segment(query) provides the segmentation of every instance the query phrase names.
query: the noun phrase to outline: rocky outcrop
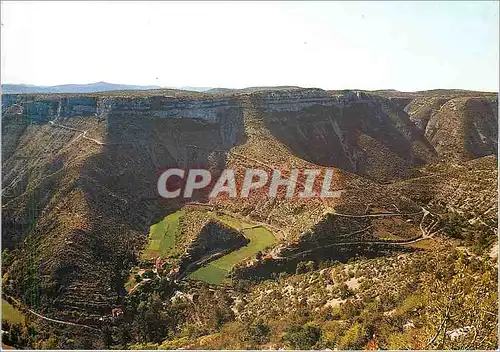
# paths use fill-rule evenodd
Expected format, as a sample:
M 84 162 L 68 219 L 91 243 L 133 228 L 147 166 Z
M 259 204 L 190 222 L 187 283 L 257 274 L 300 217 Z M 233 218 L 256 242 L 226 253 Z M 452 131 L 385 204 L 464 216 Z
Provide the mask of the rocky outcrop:
M 124 117 L 129 116 L 140 115 L 145 117 L 162 118 L 182 118 L 199 119 L 211 123 L 215 123 L 219 122 L 219 116 L 233 109 L 239 109 L 234 99 L 228 98 L 205 100 L 180 100 L 174 97 L 154 96 L 152 97 L 111 98 L 106 98 L 99 100 L 98 113 L 102 114 L 106 113 Z
M 113 97 L 84 95 L 70 96 L 64 95 L 48 97 L 31 95 L 3 95 L 2 108 L 4 112 L 10 107 L 15 105 L 22 106 L 24 116 L 33 124 L 44 124 L 56 118 L 68 118 L 97 116 L 102 117 L 109 117 L 114 121 L 124 118 L 177 119 L 188 119 L 220 126 L 220 137 L 224 145 L 234 145 L 243 135 L 243 121 L 241 107 L 236 100 L 232 98 L 188 99 L 180 99 L 170 96 L 151 96 Z
M 51 97 L 46 97 L 34 95 L 26 95 L 17 94 L 13 95 L 2 95 L 2 111 L 6 111 L 10 107 L 14 105 L 19 105 L 23 107 L 25 116 L 33 123 L 40 124 L 46 123 L 51 120 L 58 117 L 81 117 L 94 116 L 97 112 L 97 98 L 89 96 L 84 96 L 68 97 L 64 95 Z
M 232 109 L 238 108 L 236 100 L 230 98 L 212 99 L 179 99 L 167 96 L 151 96 L 145 97 L 139 96 L 125 97 L 85 96 L 87 95 L 71 96 L 61 95 L 47 98 L 31 95 L 27 96 L 19 95 L 2 95 L 2 111 L 15 104 L 19 104 L 24 106 L 28 115 L 41 122 L 47 121 L 47 119 L 61 117 L 77 117 L 110 114 L 123 117 L 140 115 L 145 117 L 164 118 L 185 118 L 200 119 L 214 124 L 219 121 L 218 116 Z
M 291 90 L 264 91 L 252 93 L 251 98 L 261 109 L 269 111 L 297 111 L 314 106 L 332 106 L 335 104 L 335 100 L 327 92 L 320 89 L 295 89 Z
M 280 112 L 281 111 L 295 112 L 312 107 L 322 106 L 327 107 L 350 107 L 354 103 L 374 101 L 376 98 L 364 92 L 358 91 L 346 91 L 336 94 L 330 94 L 326 91 L 319 89 L 312 88 L 310 89 L 302 89 L 280 90 L 255 92 L 251 94 L 251 99 L 260 106 L 263 110 Z

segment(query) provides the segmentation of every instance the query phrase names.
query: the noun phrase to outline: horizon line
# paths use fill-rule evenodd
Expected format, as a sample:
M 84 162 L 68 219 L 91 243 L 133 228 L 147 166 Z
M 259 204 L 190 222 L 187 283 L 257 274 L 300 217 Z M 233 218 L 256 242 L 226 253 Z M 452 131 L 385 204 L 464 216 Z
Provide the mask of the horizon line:
M 206 88 L 207 90 L 216 89 L 220 89 L 241 90 L 251 88 L 265 88 L 288 87 L 294 87 L 308 89 L 319 89 L 327 91 L 340 91 L 344 90 L 361 91 L 392 91 L 404 93 L 413 93 L 438 90 L 446 90 L 465 91 L 489 93 L 499 93 L 499 91 L 485 90 L 462 88 L 434 88 L 414 90 L 400 90 L 393 88 L 379 88 L 375 89 L 357 88 L 324 88 L 317 86 L 308 86 L 292 85 L 288 84 L 284 85 L 254 85 L 246 86 L 242 88 L 238 88 L 219 86 L 195 85 L 189 85 L 189 84 L 174 86 L 163 86 L 156 84 L 145 84 L 123 83 L 115 83 L 104 81 L 95 81 L 97 82 L 83 83 L 65 83 L 50 85 L 42 85 L 27 83 L 0 83 L 1 86 L 8 85 L 13 85 L 31 87 L 49 88 L 61 86 L 74 85 L 92 85 L 101 83 L 103 84 L 128 86 L 151 87 L 159 87 L 157 88 L 151 88 L 147 90 L 164 89 L 182 90 L 182 88 Z

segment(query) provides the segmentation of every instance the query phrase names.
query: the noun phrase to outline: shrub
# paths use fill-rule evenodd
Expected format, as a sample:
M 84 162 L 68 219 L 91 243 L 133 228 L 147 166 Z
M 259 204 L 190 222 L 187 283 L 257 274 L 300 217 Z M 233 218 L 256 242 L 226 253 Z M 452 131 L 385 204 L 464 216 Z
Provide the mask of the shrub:
M 365 330 L 363 326 L 358 323 L 354 323 L 346 332 L 342 338 L 341 338 L 337 347 L 340 349 L 349 350 L 357 349 L 361 349 L 368 341 L 367 335 Z
M 347 320 L 352 318 L 360 314 L 364 307 L 362 301 L 357 301 L 349 300 L 343 304 L 341 304 L 340 309 L 340 315 L 342 319 Z
M 154 276 L 154 275 L 153 271 L 149 270 L 148 270 L 144 272 L 142 276 L 145 278 L 153 278 Z
M 283 341 L 290 347 L 294 349 L 312 349 L 320 339 L 322 335 L 321 329 L 315 326 L 307 325 L 303 326 L 297 325 L 292 325 L 285 330 L 283 337 Z
M 326 323 L 323 327 L 322 332 L 322 344 L 321 348 L 325 348 L 334 349 L 338 343 L 339 339 L 343 334 L 345 329 L 344 324 L 334 321 Z
M 260 319 L 246 327 L 242 335 L 242 341 L 249 343 L 253 347 L 259 345 L 265 344 L 265 343 L 269 342 L 269 338 L 271 330 L 269 326 L 264 323 L 262 319 Z
M 305 265 L 305 266 L 307 270 L 307 272 L 311 272 L 315 270 L 316 269 L 315 267 L 315 263 L 312 261 L 308 261 Z
M 466 220 L 461 216 L 455 213 L 447 213 L 442 216 L 441 221 L 442 226 L 444 233 L 451 237 L 460 239 L 463 238 L 463 230 L 467 225 Z
M 354 295 L 354 294 L 344 282 L 343 284 L 341 284 L 339 288 L 339 292 L 341 299 L 346 299 Z
M 303 262 L 299 262 L 296 267 L 296 274 L 300 274 L 305 273 L 307 272 L 307 268 L 305 263 Z

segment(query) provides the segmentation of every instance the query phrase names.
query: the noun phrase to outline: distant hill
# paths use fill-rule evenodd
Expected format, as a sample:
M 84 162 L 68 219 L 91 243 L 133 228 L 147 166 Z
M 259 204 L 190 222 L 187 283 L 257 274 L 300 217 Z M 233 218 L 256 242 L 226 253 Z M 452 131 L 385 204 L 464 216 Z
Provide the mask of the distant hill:
M 52 86 L 42 86 L 18 84 L 2 84 L 2 94 L 36 93 L 89 93 L 109 91 L 120 90 L 149 90 L 162 88 L 159 86 L 145 86 L 135 85 L 115 84 L 104 82 L 95 82 L 97 83 L 83 84 L 68 84 Z
M 203 92 L 208 91 L 213 89 L 215 88 L 209 87 L 195 87 L 187 86 L 184 86 L 180 87 L 175 88 L 177 89 L 189 91 Z
M 240 89 L 224 88 L 213 88 L 206 91 L 204 92 L 213 94 L 228 93 L 248 93 L 266 90 L 282 90 L 295 89 L 299 89 L 302 87 L 294 86 L 264 86 L 260 87 L 249 87 Z

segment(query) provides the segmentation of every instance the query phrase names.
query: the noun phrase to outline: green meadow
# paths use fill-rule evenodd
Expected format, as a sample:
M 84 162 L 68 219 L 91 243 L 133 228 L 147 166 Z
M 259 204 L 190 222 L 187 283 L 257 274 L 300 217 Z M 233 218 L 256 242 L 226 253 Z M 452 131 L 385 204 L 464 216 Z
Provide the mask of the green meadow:
M 275 237 L 270 231 L 263 227 L 257 227 L 249 229 L 243 229 L 242 231 L 245 237 L 251 241 L 248 244 L 224 256 L 209 263 L 205 266 L 200 268 L 189 275 L 190 278 L 204 281 L 211 284 L 220 284 L 228 275 L 234 265 L 254 257 L 257 252 L 261 251 L 275 243 Z M 238 222 L 237 218 L 230 221 Z M 229 225 L 227 221 L 220 219 L 222 221 Z M 250 226 L 252 224 L 245 224 Z
M 180 218 L 184 215 L 185 211 L 181 210 L 167 216 L 161 221 L 151 226 L 150 228 L 148 244 L 147 248 L 142 253 L 142 259 L 150 259 L 155 254 L 162 257 L 167 257 L 174 246 Z
M 5 320 L 11 323 L 21 323 L 25 320 L 23 314 L 8 302 L 4 299 L 2 299 L 2 320 Z
M 190 274 L 189 278 L 203 281 L 213 284 L 220 284 L 228 277 L 229 273 L 234 265 L 254 257 L 257 252 L 261 251 L 274 244 L 276 240 L 273 234 L 268 230 L 262 226 L 252 227 L 255 225 L 248 221 L 243 220 L 224 214 L 218 214 L 214 212 L 208 212 L 217 220 L 241 232 L 249 240 L 248 244 L 228 254 L 209 263 Z M 186 213 L 183 209 L 167 216 L 161 221 L 151 226 L 150 229 L 147 248 L 142 252 L 141 257 L 146 260 L 151 258 L 154 255 L 165 258 L 172 254 L 175 250 L 175 242 L 178 235 L 180 218 Z

